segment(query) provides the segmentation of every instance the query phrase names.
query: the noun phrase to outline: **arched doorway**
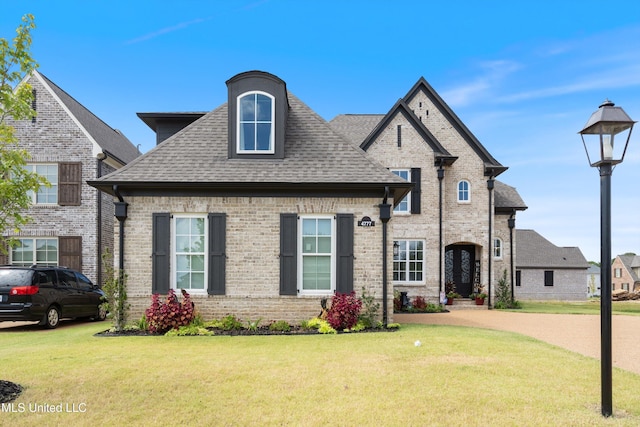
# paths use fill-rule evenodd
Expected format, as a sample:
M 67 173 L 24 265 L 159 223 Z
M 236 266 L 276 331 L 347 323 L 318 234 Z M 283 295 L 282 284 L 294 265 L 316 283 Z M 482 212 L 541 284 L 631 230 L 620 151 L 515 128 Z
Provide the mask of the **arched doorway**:
M 454 282 L 456 286 L 456 292 L 463 297 L 469 297 L 473 290 L 473 285 L 475 273 L 475 246 L 467 244 L 454 244 L 446 246 L 445 251 L 445 282 Z

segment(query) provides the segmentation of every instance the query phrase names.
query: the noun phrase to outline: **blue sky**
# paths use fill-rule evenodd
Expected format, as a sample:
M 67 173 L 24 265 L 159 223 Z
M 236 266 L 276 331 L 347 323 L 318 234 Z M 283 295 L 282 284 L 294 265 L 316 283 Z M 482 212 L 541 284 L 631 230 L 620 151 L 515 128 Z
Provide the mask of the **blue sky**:
M 534 229 L 558 246 L 578 246 L 588 260 L 600 261 L 600 197 L 598 171 L 589 167 L 578 132 L 606 97 L 625 109 L 634 120 L 640 120 L 640 4 L 637 0 L 527 1 L 345 1 L 334 0 L 312 1 L 275 0 L 251 1 L 119 1 L 4 1 L 0 18 L 0 37 L 12 38 L 23 14 L 34 13 L 36 22 L 32 51 L 42 72 L 115 129 L 119 129 L 144 152 L 154 147 L 154 133 L 136 116 L 136 112 L 186 111 L 210 111 L 226 101 L 226 80 L 240 72 L 257 69 L 273 73 L 287 82 L 287 88 L 327 120 L 344 113 L 386 113 L 423 75 L 496 159 L 510 169 L 498 178 L 518 190 L 530 209 L 517 216 L 517 228 Z M 614 169 L 612 191 L 612 254 L 640 251 L 640 124 L 633 134 L 624 163 Z

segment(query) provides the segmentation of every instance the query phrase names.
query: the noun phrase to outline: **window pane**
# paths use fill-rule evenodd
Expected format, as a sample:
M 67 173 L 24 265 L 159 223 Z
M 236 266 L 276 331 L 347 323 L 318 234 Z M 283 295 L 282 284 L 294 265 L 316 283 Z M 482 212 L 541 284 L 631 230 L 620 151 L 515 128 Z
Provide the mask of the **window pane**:
M 177 272 L 176 279 L 176 287 L 179 289 L 189 289 L 190 287 L 190 277 L 189 273 L 181 272 Z
M 272 103 L 270 98 L 262 94 L 258 94 L 257 97 L 257 118 L 256 116 L 257 121 L 271 121 L 272 115 Z
M 318 222 L 318 235 L 321 236 L 331 236 L 331 220 L 329 219 L 319 219 Z
M 316 238 L 314 237 L 304 237 L 303 240 L 303 252 L 306 253 L 316 253 Z
M 303 228 L 302 232 L 304 236 L 315 236 L 316 234 L 316 220 L 314 219 L 303 219 Z
M 189 236 L 176 236 L 176 252 L 189 252 L 190 242 L 190 240 Z
M 189 234 L 190 228 L 189 218 L 176 218 L 175 222 L 176 224 L 176 234 L 179 235 L 185 235 Z
M 250 94 L 245 96 L 240 99 L 240 121 L 255 121 L 255 94 Z
M 271 149 L 271 123 L 257 123 L 256 144 L 256 149 L 264 151 Z
M 325 256 L 323 257 L 317 257 L 317 289 L 324 290 L 330 290 L 331 286 L 331 274 L 330 257 Z
M 331 237 L 318 237 L 317 246 L 318 246 L 317 251 L 319 253 L 331 253 Z
M 191 276 L 191 289 L 201 289 L 201 290 L 205 288 L 204 283 L 204 273 L 193 273 Z
M 252 151 L 255 150 L 255 123 L 243 123 L 240 127 L 240 150 L 248 150 Z

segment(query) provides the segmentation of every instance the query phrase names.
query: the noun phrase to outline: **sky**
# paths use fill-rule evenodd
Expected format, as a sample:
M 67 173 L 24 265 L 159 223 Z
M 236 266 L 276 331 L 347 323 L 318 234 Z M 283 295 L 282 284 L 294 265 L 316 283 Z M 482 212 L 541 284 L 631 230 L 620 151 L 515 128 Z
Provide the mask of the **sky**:
M 155 134 L 135 114 L 139 112 L 210 111 L 227 101 L 226 81 L 238 73 L 251 70 L 267 71 L 285 80 L 288 89 L 327 121 L 342 113 L 385 114 L 423 76 L 494 157 L 509 169 L 497 178 L 516 188 L 529 208 L 517 215 L 516 228 L 535 230 L 557 246 L 578 246 L 588 261 L 600 262 L 600 179 L 598 170 L 589 166 L 579 132 L 606 98 L 623 108 L 632 119 L 640 121 L 640 3 L 636 0 L 527 1 L 327 0 L 169 1 L 165 0 L 93 1 L 1 0 L 0 37 L 12 39 L 24 13 L 36 16 L 31 51 L 44 74 L 113 128 L 118 128 L 144 153 L 155 145 Z M 612 178 L 612 254 L 640 253 L 640 124 L 631 137 L 624 162 L 615 168 Z

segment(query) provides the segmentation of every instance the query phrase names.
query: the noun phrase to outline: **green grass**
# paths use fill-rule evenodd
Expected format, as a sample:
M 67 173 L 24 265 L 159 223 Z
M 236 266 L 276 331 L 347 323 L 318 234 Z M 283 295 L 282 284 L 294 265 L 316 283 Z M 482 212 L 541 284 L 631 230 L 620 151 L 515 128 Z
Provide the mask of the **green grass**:
M 533 313 L 570 314 L 589 314 L 600 315 L 600 299 L 591 299 L 586 301 L 573 302 L 559 301 L 520 301 L 523 308 L 515 311 Z M 640 301 L 612 301 L 612 314 L 617 315 L 636 315 L 640 316 Z
M 604 420 L 600 414 L 599 361 L 521 335 L 491 330 L 447 326 L 405 325 L 398 332 L 299 336 L 209 337 L 94 337 L 94 333 L 106 328 L 108 324 L 75 324 L 54 330 L 0 331 L 1 379 L 17 382 L 26 388 L 13 407 L 24 404 L 24 413 L 0 412 L 0 425 L 38 426 L 47 425 L 89 426 L 203 425 L 246 426 L 345 426 L 468 425 L 515 426 L 566 425 L 640 425 L 640 376 L 614 368 L 614 417 Z M 86 409 L 81 413 L 52 413 L 30 412 L 29 406 L 46 403 Z

